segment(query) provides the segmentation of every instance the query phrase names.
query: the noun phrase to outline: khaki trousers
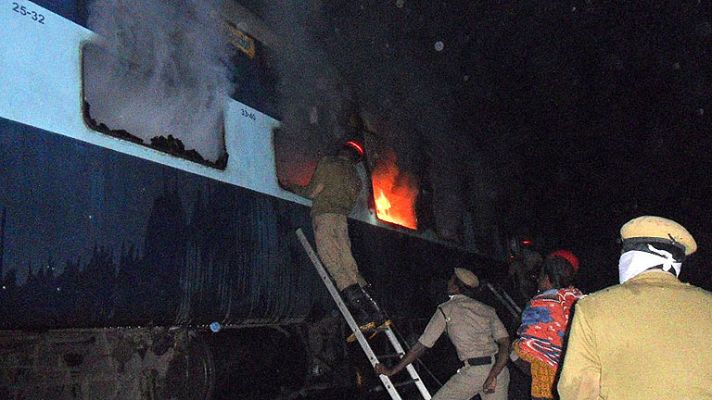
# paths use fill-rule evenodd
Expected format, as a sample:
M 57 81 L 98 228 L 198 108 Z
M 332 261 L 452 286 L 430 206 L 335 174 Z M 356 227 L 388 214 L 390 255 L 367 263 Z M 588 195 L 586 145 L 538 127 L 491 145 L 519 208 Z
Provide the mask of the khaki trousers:
M 352 254 L 350 239 L 348 233 L 348 226 L 347 217 L 339 214 L 325 213 L 313 217 L 312 221 L 317 250 L 319 257 L 340 291 L 347 287 L 358 283 L 360 286 L 365 286 L 366 282 L 359 273 L 357 264 Z
M 459 369 L 432 398 L 432 400 L 469 400 L 477 394 L 484 400 L 507 400 L 508 396 L 509 374 L 508 369 L 505 367 L 497 377 L 497 381 L 496 388 L 494 393 L 483 393 L 483 386 L 492 365 L 472 366 L 467 365 Z

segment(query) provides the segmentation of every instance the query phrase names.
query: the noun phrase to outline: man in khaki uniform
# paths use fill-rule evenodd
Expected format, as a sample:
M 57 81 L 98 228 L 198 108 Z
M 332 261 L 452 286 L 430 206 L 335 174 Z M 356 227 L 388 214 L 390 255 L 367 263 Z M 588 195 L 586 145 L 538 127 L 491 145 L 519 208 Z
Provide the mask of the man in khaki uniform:
M 364 288 L 367 284 L 359 272 L 357 264 L 352 254 L 348 228 L 347 216 L 352 211 L 361 190 L 362 183 L 355 166 L 361 161 L 364 153 L 362 144 L 355 140 L 347 140 L 335 156 L 325 156 L 320 160 L 308 186 L 286 185 L 296 193 L 312 199 L 311 215 L 317 250 L 320 258 L 347 303 L 357 323 L 364 331 L 372 329 L 382 324 L 384 318 L 380 310 Z
M 394 368 L 390 369 L 380 364 L 375 365 L 375 372 L 389 376 L 396 374 L 420 357 L 427 349 L 432 347 L 443 332 L 447 332 L 463 365 L 434 396 L 432 400 L 467 400 L 479 393 L 483 400 L 507 400 L 509 373 L 506 367 L 510 342 L 508 333 L 493 308 L 472 299 L 473 291 L 479 284 L 478 278 L 471 271 L 461 268 L 456 268 L 448 283 L 448 294 L 452 299 L 440 305 L 417 342 Z
M 577 302 L 558 387 L 561 400 L 582 399 L 712 399 L 712 293 L 679 281 L 677 277 L 685 257 L 695 252 L 697 247 L 695 240 L 685 228 L 672 220 L 651 216 L 643 216 L 630 221 L 621 228 L 622 252 L 619 263 L 619 279 L 622 284 L 591 294 Z

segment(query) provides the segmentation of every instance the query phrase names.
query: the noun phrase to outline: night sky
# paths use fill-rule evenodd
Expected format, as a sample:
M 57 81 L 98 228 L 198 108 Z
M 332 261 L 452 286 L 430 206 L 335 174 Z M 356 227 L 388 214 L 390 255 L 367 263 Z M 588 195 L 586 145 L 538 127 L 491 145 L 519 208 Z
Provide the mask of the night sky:
M 710 289 L 712 285 L 706 259 L 712 248 L 710 231 L 712 144 L 709 134 L 712 111 L 712 5 L 701 1 L 662 2 L 538 1 L 504 2 L 439 1 L 345 1 L 313 2 L 303 21 L 312 38 L 329 52 L 332 60 L 358 89 L 363 104 L 378 103 L 389 112 L 412 117 L 413 131 L 408 150 L 419 164 L 418 155 L 430 152 L 428 142 L 458 150 L 439 161 L 454 164 L 453 174 L 477 175 L 489 188 L 470 198 L 469 206 L 477 211 L 480 202 L 492 202 L 496 221 L 507 234 L 530 234 L 540 250 L 546 252 L 560 246 L 570 247 L 582 257 L 581 287 L 591 290 L 617 283 L 618 228 L 631 218 L 648 213 L 672 218 L 685 225 L 698 240 L 700 251 L 687 261 L 683 278 Z M 462 192 L 473 188 L 461 185 Z M 259 13 L 259 3 L 251 6 Z

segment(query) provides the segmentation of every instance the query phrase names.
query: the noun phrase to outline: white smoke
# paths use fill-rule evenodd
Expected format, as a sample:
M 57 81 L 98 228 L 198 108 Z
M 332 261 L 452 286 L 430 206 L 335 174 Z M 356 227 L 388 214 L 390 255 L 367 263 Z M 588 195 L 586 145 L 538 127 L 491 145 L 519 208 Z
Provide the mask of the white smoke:
M 317 40 L 308 32 L 306 21 L 313 17 L 318 2 L 305 3 L 301 1 L 289 0 L 273 0 L 265 3 L 264 12 L 266 21 L 283 42 L 274 49 L 276 56 L 276 67 L 279 78 L 279 106 L 281 113 L 281 129 L 275 139 L 275 148 L 277 153 L 278 173 L 285 181 L 306 184 L 313 167 L 320 156 L 333 154 L 338 147 L 338 143 L 344 140 L 350 133 L 346 127 L 353 103 L 351 92 L 345 80 L 331 62 L 328 56 L 320 47 Z
M 101 37 L 99 46 L 86 46 L 84 54 L 84 95 L 89 104 L 92 118 L 114 130 L 122 129 L 142 139 L 147 145 L 152 137 L 173 135 L 184 143 L 186 150 L 195 149 L 206 159 L 215 161 L 224 153 L 224 140 L 222 131 L 224 102 L 234 89 L 229 62 L 231 51 L 219 12 L 220 0 L 95 0 L 89 7 L 88 26 Z

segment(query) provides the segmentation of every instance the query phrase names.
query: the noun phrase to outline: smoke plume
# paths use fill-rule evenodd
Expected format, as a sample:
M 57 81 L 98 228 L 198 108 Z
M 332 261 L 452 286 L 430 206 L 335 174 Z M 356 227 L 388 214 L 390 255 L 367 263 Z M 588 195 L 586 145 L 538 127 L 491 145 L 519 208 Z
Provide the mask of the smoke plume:
M 90 104 L 92 118 L 114 130 L 122 129 L 148 143 L 152 137 L 173 135 L 182 141 L 187 149 L 196 149 L 205 159 L 216 160 L 225 152 L 222 129 L 224 100 L 231 94 L 234 88 L 229 60 L 231 52 L 219 12 L 220 0 L 95 0 L 89 7 L 88 26 L 100 36 L 99 46 L 86 46 L 84 53 L 84 92 L 86 101 Z
M 394 150 L 399 176 L 395 178 L 396 183 L 408 181 L 414 176 L 427 187 L 427 200 L 434 214 L 428 224 L 444 238 L 456 238 L 462 228 L 463 213 L 467 208 L 463 187 L 477 187 L 469 173 L 482 174 L 470 165 L 478 156 L 475 151 L 464 152 L 467 141 L 453 125 L 446 111 L 453 108 L 447 101 L 450 89 L 433 83 L 442 80 L 422 62 L 422 53 L 398 45 L 406 42 L 405 35 L 392 21 L 399 18 L 396 10 L 392 14 L 384 13 L 386 5 L 375 7 L 378 11 L 374 11 L 358 2 L 337 2 L 280 0 L 264 3 L 267 22 L 288 44 L 280 56 L 281 93 L 283 101 L 283 129 L 276 142 L 291 145 L 288 151 L 279 151 L 282 159 L 291 158 L 286 164 L 303 163 L 319 149 L 323 149 L 338 136 L 345 134 L 336 122 L 350 111 L 346 107 L 356 104 L 367 129 L 373 132 L 378 146 L 366 136 L 368 157 L 374 171 L 386 166 L 378 164 L 384 149 Z M 310 112 L 317 108 L 318 124 L 309 121 Z M 281 168 L 293 172 L 301 168 Z
M 282 40 L 276 49 L 276 65 L 279 78 L 279 84 L 281 128 L 275 138 L 275 143 L 280 177 L 285 180 L 303 185 L 307 183 L 317 161 L 321 156 L 334 154 L 338 144 L 351 134 L 348 128 L 348 118 L 354 112 L 352 94 L 344 78 L 330 61 L 328 56 L 321 48 L 307 29 L 307 23 L 312 16 L 312 11 L 308 4 L 291 0 L 265 1 L 264 15 L 267 23 Z

